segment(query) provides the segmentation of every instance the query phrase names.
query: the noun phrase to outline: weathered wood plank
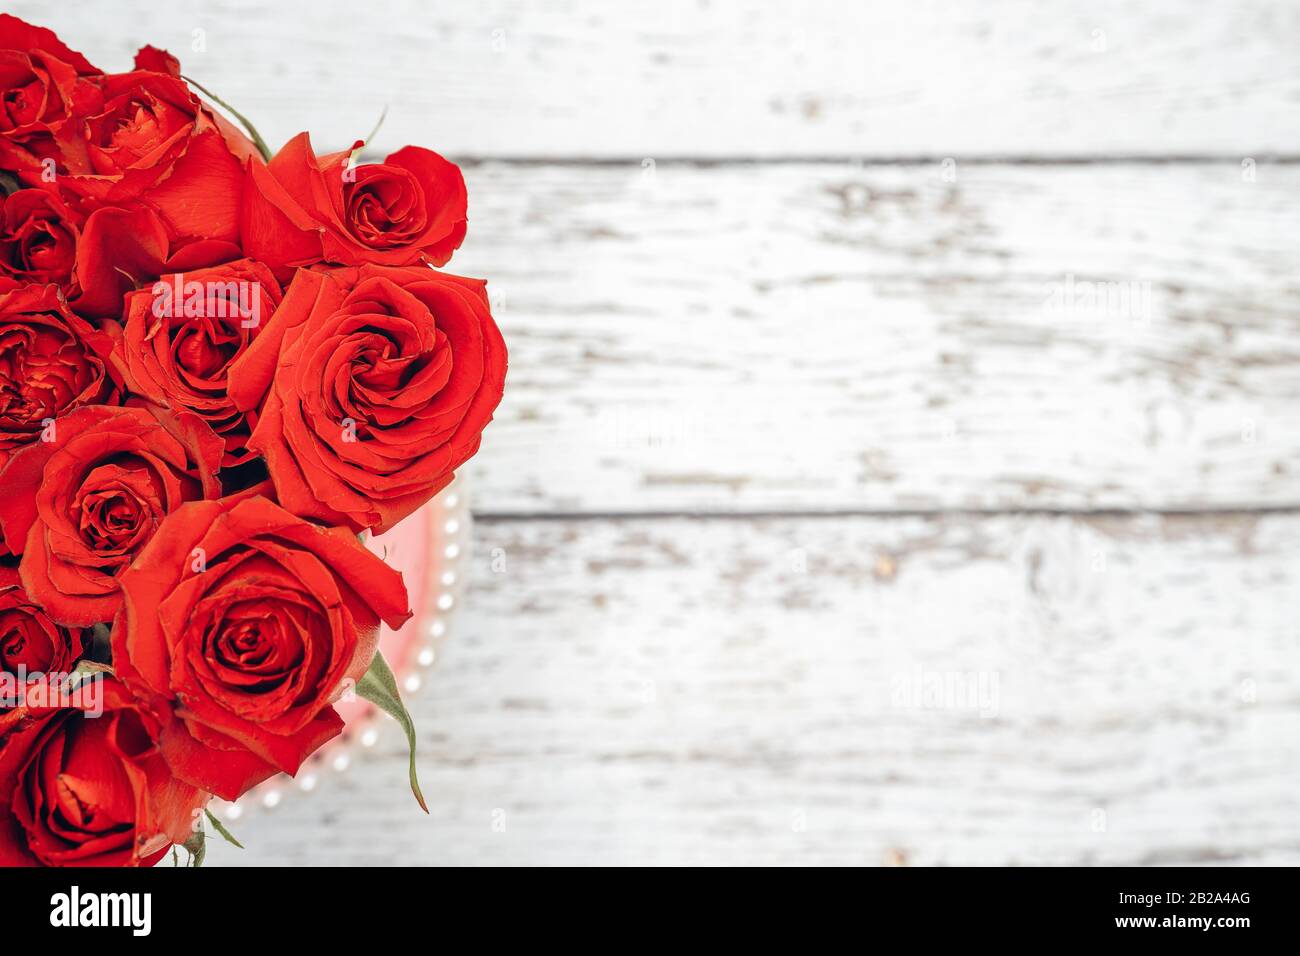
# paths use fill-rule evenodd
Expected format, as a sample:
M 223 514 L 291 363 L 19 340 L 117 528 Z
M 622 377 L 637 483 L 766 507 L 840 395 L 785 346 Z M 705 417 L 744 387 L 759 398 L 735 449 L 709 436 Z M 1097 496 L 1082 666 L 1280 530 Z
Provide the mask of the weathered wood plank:
M 1300 150 L 1300 125 L 1285 121 L 1300 94 L 1300 9 L 1285 0 L 1247 0 L 1188 9 L 1182 2 L 1023 2 L 876 4 L 825 0 L 792 4 L 668 0 L 645 5 L 609 4 L 591 0 L 439 0 L 357 4 L 348 0 L 266 3 L 239 0 L 90 2 L 14 0 L 5 9 L 51 26 L 108 68 L 125 69 L 136 46 L 148 41 L 176 52 L 188 72 L 253 118 L 275 146 L 306 128 L 323 144 L 336 149 L 369 132 L 385 103 L 391 107 L 380 145 L 427 144 L 454 155 L 601 156 L 893 156 L 1191 154 L 1246 156 Z
M 822 165 L 624 168 L 488 165 L 472 167 L 469 241 L 451 266 L 487 277 L 512 353 L 506 400 L 474 466 L 477 507 L 491 512 L 1009 508 L 1181 508 L 1295 505 L 1300 492 L 1300 166 L 1258 166 L 1249 182 L 1235 163 L 1201 165 L 957 166 L 949 183 L 942 167 Z
M 400 736 L 391 731 L 346 774 L 271 811 L 250 811 L 234 828 L 249 850 L 212 847 L 210 860 L 258 864 L 511 863 L 1300 863 L 1300 516 L 1050 519 L 1045 517 L 494 522 L 479 524 L 472 591 L 426 694 L 412 702 L 420 729 L 421 773 L 434 812 L 426 819 L 409 799 Z

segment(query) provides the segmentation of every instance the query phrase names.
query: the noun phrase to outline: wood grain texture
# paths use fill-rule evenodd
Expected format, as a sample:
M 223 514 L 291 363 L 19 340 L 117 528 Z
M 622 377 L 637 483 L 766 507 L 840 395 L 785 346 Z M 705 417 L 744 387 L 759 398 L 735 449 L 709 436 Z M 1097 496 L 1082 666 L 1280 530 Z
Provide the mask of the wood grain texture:
M 1143 3 L 1004 0 L 983 3 L 721 2 L 671 0 L 635 6 L 586 0 L 453 0 L 396 2 L 212 0 L 90 2 L 14 0 L 5 9 L 52 27 L 106 68 L 122 70 L 145 38 L 178 54 L 186 71 L 256 121 L 274 147 L 307 128 L 321 145 L 339 149 L 370 130 L 385 103 L 391 107 L 379 145 L 427 144 L 453 155 L 598 156 L 1082 156 L 1204 154 L 1239 156 L 1300 152 L 1300 125 L 1286 121 L 1300 95 L 1300 8 L 1286 0 L 1247 0 L 1189 8 L 1176 0 Z
M 825 165 L 564 167 L 487 164 L 468 169 L 472 200 L 470 236 L 450 268 L 485 277 L 512 351 L 507 396 L 473 466 L 478 508 L 494 513 L 993 508 L 1217 508 L 1300 503 L 1300 166 L 1260 164 L 1247 182 L 1237 163 L 1179 165 Z
M 187 72 L 253 117 L 274 146 L 305 128 L 323 149 L 348 145 L 391 106 L 376 152 L 415 142 L 468 162 L 471 232 L 452 269 L 486 277 L 513 355 L 507 397 L 471 470 L 480 514 L 473 583 L 429 690 L 414 701 L 429 819 L 406 793 L 402 741 L 391 731 L 345 775 L 232 825 L 249 850 L 213 845 L 208 859 L 223 863 L 1300 863 L 1300 165 L 1299 5 L 1278 0 L 1218 4 L 1029 2 L 786 5 L 668 0 L 639 9 L 589 0 L 410 2 L 13 2 L 6 10 L 52 27 L 106 68 L 123 70 L 146 40 L 178 53 Z
M 425 819 L 405 790 L 402 742 L 392 730 L 346 774 L 272 811 L 253 811 L 233 828 L 249 849 L 213 848 L 209 858 L 224 863 L 412 864 L 595 863 L 1300 863 L 1300 517 L 1048 518 L 952 517 L 868 519 L 494 521 L 479 524 L 473 588 L 428 693 L 412 702 L 420 731 L 421 773 L 434 813 Z M 985 696 L 963 697 L 958 678 L 985 682 Z M 950 691 L 932 695 L 925 687 L 937 676 Z

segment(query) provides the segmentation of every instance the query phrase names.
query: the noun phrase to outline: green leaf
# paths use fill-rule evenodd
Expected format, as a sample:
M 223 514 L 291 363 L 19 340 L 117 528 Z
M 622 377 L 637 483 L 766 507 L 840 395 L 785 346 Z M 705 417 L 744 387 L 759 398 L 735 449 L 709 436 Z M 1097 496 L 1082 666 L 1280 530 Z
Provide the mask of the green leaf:
M 114 673 L 111 666 L 87 659 L 83 659 L 77 662 L 70 675 L 72 685 L 77 688 L 85 681 L 90 679 L 92 675 L 101 674 L 111 677 Z
M 72 673 L 77 674 L 84 674 L 88 675 L 97 673 L 109 675 L 113 674 L 112 666 L 90 660 L 84 659 L 77 662 Z
M 416 736 L 413 722 L 401 699 L 394 675 L 381 654 L 377 651 L 371 665 L 356 686 L 357 695 L 374 704 L 398 721 L 406 734 L 409 748 L 409 775 L 411 789 L 421 808 L 428 814 L 428 808 L 419 786 L 416 765 Z
M 205 808 L 205 815 L 219 835 L 229 843 L 240 849 L 244 849 L 243 845 L 237 840 L 217 817 L 209 810 Z
M 183 80 L 197 89 L 236 118 L 245 129 L 265 161 L 270 161 L 272 154 L 267 145 L 251 122 L 241 113 L 190 77 L 182 76 Z
M 200 827 L 193 834 L 182 846 L 190 856 L 189 867 L 197 868 L 202 866 L 206 852 L 205 831 Z

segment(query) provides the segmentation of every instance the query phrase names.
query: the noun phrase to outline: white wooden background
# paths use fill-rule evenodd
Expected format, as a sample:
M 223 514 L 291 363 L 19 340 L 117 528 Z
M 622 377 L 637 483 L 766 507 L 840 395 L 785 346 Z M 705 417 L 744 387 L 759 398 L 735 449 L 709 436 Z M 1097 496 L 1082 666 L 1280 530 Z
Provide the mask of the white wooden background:
M 344 146 L 390 108 L 377 148 L 427 144 L 464 163 L 472 197 L 470 236 L 453 267 L 488 279 L 512 352 L 508 396 L 471 471 L 478 523 L 472 586 L 428 691 L 415 701 L 429 819 L 405 793 L 400 738 L 391 732 L 346 775 L 235 826 L 247 851 L 213 847 L 213 862 L 333 864 L 742 863 L 1300 863 L 1300 56 L 1300 3 L 1268 0 L 1228 4 L 1023 2 L 945 3 L 530 2 L 92 3 L 19 0 L 6 9 L 51 26 L 102 66 L 123 68 L 144 39 L 177 52 L 187 72 L 244 110 L 274 143 L 308 127 L 321 147 Z M 913 674 L 996 677 L 995 708 L 930 707 L 897 692 Z M 1066 295 L 1102 282 L 1131 298 L 1094 303 Z

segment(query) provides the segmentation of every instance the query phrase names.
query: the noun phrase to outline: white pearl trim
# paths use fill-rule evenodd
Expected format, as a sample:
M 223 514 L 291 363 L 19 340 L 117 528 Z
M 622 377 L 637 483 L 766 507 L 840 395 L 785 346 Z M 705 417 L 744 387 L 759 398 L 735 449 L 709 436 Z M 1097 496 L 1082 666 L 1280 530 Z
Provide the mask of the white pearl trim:
M 425 638 L 414 649 L 415 668 L 403 678 L 403 693 L 415 694 L 426 682 L 422 673 L 434 665 L 448 636 L 448 619 L 459 599 L 466 578 L 461 569 L 468 559 L 472 524 L 463 479 L 458 475 L 430 504 L 440 509 L 442 525 L 442 551 L 440 560 L 430 562 L 426 606 L 433 608 L 432 621 L 421 625 Z M 341 736 L 330 742 L 307 759 L 296 778 L 281 774 L 253 788 L 234 803 L 213 799 L 209 809 L 225 820 L 234 821 L 253 809 L 271 810 L 281 804 L 283 795 L 296 790 L 305 793 L 315 791 L 329 773 L 345 773 L 351 764 L 351 752 L 355 741 L 368 749 L 374 747 L 392 720 L 373 711 L 347 727 Z

